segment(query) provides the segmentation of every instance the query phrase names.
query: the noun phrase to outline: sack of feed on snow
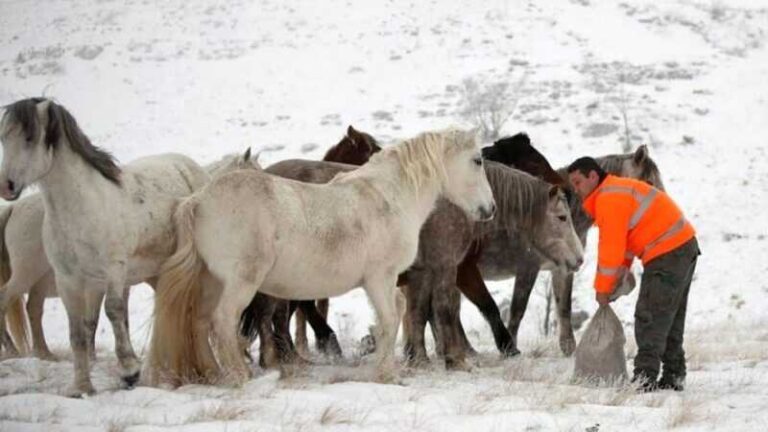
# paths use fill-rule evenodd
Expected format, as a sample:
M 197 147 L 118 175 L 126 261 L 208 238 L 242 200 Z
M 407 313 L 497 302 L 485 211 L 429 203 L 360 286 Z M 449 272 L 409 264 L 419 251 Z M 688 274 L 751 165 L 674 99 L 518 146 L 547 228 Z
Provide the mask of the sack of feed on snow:
M 622 324 L 610 306 L 606 305 L 600 307 L 592 318 L 576 348 L 575 358 L 574 379 L 598 383 L 614 382 L 627 377 L 626 361 L 624 347 L 626 341 Z

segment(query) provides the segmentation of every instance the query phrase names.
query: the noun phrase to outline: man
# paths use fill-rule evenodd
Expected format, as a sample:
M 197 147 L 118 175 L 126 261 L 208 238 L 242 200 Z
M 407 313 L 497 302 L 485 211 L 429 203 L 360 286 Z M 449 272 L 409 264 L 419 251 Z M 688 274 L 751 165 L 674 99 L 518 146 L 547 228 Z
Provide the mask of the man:
M 635 336 L 638 348 L 635 364 L 633 382 L 638 382 L 643 391 L 652 391 L 658 388 L 682 391 L 686 372 L 685 359 L 682 345 L 688 294 L 697 259 L 700 253 L 694 229 L 668 195 L 644 182 L 638 180 L 608 175 L 592 157 L 581 157 L 568 167 L 569 179 L 575 191 L 583 200 L 583 208 L 592 217 L 599 229 L 598 264 L 595 280 L 596 300 L 601 305 L 608 304 L 614 291 L 630 267 L 634 257 L 641 258 L 644 268 L 635 314 Z M 661 361 L 664 365 L 662 378 L 657 382 Z

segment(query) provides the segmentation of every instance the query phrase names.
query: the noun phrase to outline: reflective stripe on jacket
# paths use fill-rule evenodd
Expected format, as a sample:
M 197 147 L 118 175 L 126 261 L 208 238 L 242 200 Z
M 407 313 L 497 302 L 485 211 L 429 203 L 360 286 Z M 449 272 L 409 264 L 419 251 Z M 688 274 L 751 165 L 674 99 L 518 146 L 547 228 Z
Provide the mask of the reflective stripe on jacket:
M 645 265 L 653 259 L 678 247 L 695 236 L 694 228 L 684 217 L 681 211 L 667 194 L 639 180 L 608 175 L 592 193 L 584 200 L 583 206 L 586 212 L 592 217 L 599 229 L 598 264 L 594 288 L 601 293 L 613 293 L 617 275 L 622 267 L 630 267 L 633 257 L 639 257 Z

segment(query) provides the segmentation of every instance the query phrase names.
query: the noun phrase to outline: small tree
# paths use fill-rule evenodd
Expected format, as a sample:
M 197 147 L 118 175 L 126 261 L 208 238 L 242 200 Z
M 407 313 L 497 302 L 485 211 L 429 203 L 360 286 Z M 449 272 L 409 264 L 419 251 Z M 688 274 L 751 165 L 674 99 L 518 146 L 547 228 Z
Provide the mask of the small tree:
M 514 112 L 517 104 L 517 94 L 528 74 L 524 74 L 520 81 L 513 87 L 506 82 L 482 83 L 473 78 L 465 78 L 460 89 L 461 97 L 459 113 L 463 119 L 470 122 L 478 128 L 484 140 L 491 141 L 498 139 L 501 135 L 501 130 Z

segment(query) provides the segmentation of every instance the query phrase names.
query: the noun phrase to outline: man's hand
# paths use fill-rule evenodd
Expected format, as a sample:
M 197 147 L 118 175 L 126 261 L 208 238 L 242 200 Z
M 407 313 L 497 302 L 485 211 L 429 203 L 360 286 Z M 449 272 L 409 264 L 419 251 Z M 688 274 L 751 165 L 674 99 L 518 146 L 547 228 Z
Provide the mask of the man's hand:
M 598 304 L 602 306 L 607 305 L 618 297 L 612 299 L 612 296 L 622 284 L 625 278 L 632 275 L 631 281 L 632 279 L 631 285 L 634 286 L 634 278 L 627 267 L 622 266 L 617 270 L 616 279 L 612 291 L 608 293 L 596 293 L 596 300 Z
M 604 306 L 609 304 L 610 302 L 610 294 L 608 293 L 603 293 L 597 292 L 596 295 L 596 300 L 600 306 Z

